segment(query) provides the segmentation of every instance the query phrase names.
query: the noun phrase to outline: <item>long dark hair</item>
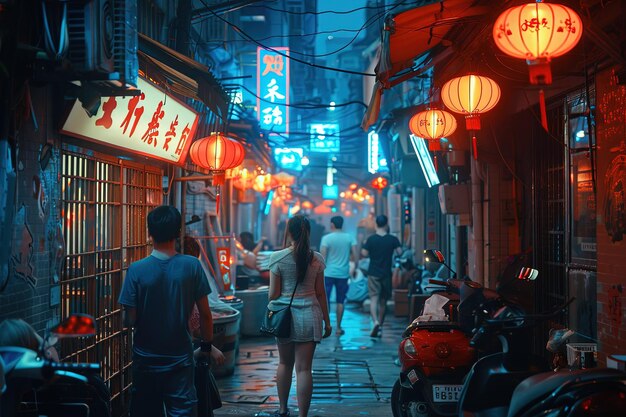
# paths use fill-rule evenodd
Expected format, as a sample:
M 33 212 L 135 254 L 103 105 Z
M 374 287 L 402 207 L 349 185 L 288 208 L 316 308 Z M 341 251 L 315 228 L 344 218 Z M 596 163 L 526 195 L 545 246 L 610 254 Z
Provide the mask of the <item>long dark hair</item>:
M 310 248 L 310 234 L 311 228 L 309 220 L 304 215 L 295 215 L 288 221 L 286 229 L 285 242 L 287 242 L 287 236 L 291 236 L 291 238 L 294 242 L 294 250 L 293 252 L 296 264 L 297 280 L 298 283 L 302 283 L 305 278 L 307 269 L 313 258 L 313 253 Z

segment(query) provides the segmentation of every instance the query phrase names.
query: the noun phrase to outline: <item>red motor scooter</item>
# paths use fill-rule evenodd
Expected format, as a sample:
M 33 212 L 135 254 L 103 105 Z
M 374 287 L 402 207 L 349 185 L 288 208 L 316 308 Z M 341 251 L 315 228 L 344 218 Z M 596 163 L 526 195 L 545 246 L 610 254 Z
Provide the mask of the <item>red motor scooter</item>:
M 478 358 L 477 350 L 470 346 L 471 331 L 474 326 L 474 311 L 476 307 L 487 305 L 492 302 L 496 305 L 499 297 L 495 291 L 483 288 L 480 284 L 467 280 L 453 279 L 445 281 L 430 279 L 429 285 L 439 285 L 440 290 L 434 290 L 435 294 L 443 295 L 450 300 L 443 306 L 444 313 L 448 316 L 449 321 L 420 321 L 419 316 L 404 331 L 398 350 L 401 367 L 400 375 L 393 388 L 391 400 L 393 417 L 418 417 L 455 415 L 465 376 Z M 424 253 L 426 262 L 436 262 L 445 265 L 455 275 L 448 265 L 440 251 L 428 250 Z

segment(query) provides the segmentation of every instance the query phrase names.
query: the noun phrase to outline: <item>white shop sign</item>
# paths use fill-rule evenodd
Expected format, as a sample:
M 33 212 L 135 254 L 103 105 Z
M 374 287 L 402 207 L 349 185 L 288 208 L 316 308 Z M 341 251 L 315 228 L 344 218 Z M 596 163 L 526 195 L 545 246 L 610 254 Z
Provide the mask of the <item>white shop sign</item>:
M 62 133 L 130 151 L 134 153 L 177 164 L 183 164 L 196 130 L 199 117 L 195 111 L 145 80 L 138 78 L 138 86 L 142 95 L 131 97 L 103 97 L 96 115 L 89 117 L 79 101 L 75 102 L 70 113 L 61 129 Z

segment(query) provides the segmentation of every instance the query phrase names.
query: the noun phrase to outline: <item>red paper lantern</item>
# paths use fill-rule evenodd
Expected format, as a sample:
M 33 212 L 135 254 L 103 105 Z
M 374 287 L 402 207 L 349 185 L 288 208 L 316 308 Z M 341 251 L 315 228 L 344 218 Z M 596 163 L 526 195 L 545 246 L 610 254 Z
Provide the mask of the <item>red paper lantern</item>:
M 373 188 L 380 190 L 384 189 L 388 185 L 388 181 L 385 177 L 381 177 L 379 176 L 373 180 L 371 184 Z
M 200 167 L 214 171 L 224 171 L 235 167 L 241 164 L 245 157 L 245 152 L 243 146 L 238 142 L 219 133 L 215 133 L 207 137 L 198 140 L 193 143 L 190 149 L 189 154 L 193 162 Z
M 578 14 L 571 9 L 562 5 L 536 2 L 525 4 L 507 9 L 497 18 L 493 28 L 493 37 L 497 47 L 509 56 L 526 59 L 529 66 L 531 84 L 551 84 L 552 78 L 549 63 L 551 58 L 560 56 L 570 51 L 580 40 L 583 29 L 581 20 Z
M 501 92 L 500 88 L 495 81 L 487 77 L 471 74 L 451 79 L 444 84 L 441 90 L 441 98 L 447 108 L 458 113 L 464 114 L 466 119 L 466 127 L 469 132 L 477 131 L 481 129 L 480 122 L 480 114 L 491 110 L 498 102 L 500 98 Z M 474 158 L 477 158 L 477 146 L 475 133 L 472 136 L 472 142 L 474 153 Z
M 421 137 L 428 140 L 429 150 L 441 150 L 440 139 L 450 135 L 456 130 L 457 126 L 456 120 L 452 114 L 443 110 L 433 109 L 429 109 L 418 113 L 411 118 L 409 122 L 409 128 L 412 134 L 416 136 Z

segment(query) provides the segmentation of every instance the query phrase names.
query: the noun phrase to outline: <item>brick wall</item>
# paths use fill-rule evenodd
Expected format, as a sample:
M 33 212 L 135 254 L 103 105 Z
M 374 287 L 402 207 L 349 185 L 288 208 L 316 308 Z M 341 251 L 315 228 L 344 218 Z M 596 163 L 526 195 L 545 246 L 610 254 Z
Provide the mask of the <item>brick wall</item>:
M 59 151 L 52 146 L 44 147 L 55 136 L 49 129 L 52 124 L 49 119 L 50 99 L 49 90 L 30 87 L 30 92 L 35 114 L 23 118 L 17 139 L 16 164 L 17 177 L 13 237 L 9 248 L 0 249 L 11 251 L 8 283 L 0 295 L 0 319 L 12 317 L 24 319 L 30 323 L 41 333 L 49 322 L 56 319 L 57 307 L 50 307 L 50 293 L 55 265 L 55 245 L 60 214 L 58 202 L 60 193 L 59 180 L 59 170 L 60 166 Z
M 597 95 L 597 173 L 596 177 L 597 187 L 597 266 L 598 270 L 597 283 L 597 311 L 600 360 L 603 364 L 607 355 L 617 353 L 626 353 L 626 316 L 625 312 L 626 270 L 626 215 L 624 211 L 626 176 L 626 107 L 626 87 L 617 85 L 614 69 L 599 74 L 596 79 Z

